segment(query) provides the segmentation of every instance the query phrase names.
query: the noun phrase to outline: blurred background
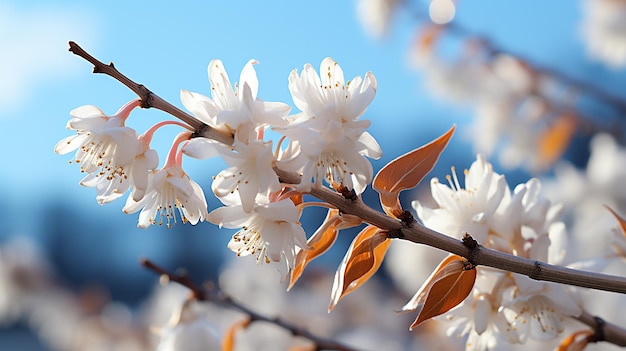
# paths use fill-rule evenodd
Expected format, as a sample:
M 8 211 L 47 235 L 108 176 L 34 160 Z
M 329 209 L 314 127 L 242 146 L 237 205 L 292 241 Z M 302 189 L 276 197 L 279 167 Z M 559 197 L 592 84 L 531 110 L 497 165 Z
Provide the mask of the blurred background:
M 180 88 L 210 95 L 206 66 L 212 58 L 222 59 L 233 83 L 249 58 L 260 61 L 256 68 L 260 84 L 259 96 L 266 101 L 281 101 L 293 105 L 287 84 L 288 73 L 310 62 L 316 69 L 323 58 L 329 55 L 342 66 L 346 79 L 372 71 L 378 80 L 378 94 L 363 117 L 372 121 L 370 132 L 383 148 L 383 158 L 373 162 L 375 171 L 397 156 L 431 140 L 456 124 L 458 130 L 431 175 L 443 179 L 453 166 L 466 169 L 481 151 L 512 186 L 535 176 L 545 181 L 555 200 L 567 203 L 571 226 L 578 200 L 563 194 L 564 175 L 580 174 L 578 183 L 568 183 L 572 191 L 594 182 L 596 172 L 609 197 L 598 200 L 625 211 L 623 152 L 626 110 L 626 3 L 612 0 L 503 2 L 494 0 L 477 2 L 438 0 L 430 1 L 391 0 L 264 2 L 150 2 L 145 4 L 116 1 L 100 3 L 65 1 L 0 1 L 0 160 L 0 202 L 4 219 L 0 223 L 0 350 L 42 350 L 73 349 L 59 341 L 66 332 L 49 327 L 63 322 L 68 310 L 77 309 L 75 323 L 90 315 L 104 316 L 100 324 L 121 319 L 145 332 L 156 319 L 145 318 L 156 295 L 157 276 L 139 266 L 139 258 L 146 257 L 172 270 L 183 266 L 194 279 L 224 282 L 219 273 L 229 272 L 243 280 L 254 280 L 257 267 L 251 261 L 233 262 L 236 256 L 225 247 L 232 233 L 207 223 L 136 229 L 137 215 L 122 215 L 123 199 L 101 207 L 95 200 L 95 190 L 77 185 L 82 176 L 68 155 L 58 156 L 52 150 L 57 141 L 73 133 L 64 128 L 72 109 L 90 103 L 111 114 L 135 95 L 109 76 L 91 74 L 91 65 L 67 51 L 67 42 L 73 40 L 102 62 L 114 61 L 117 69 L 178 107 Z M 380 292 L 398 297 L 396 303 L 376 307 L 398 326 L 397 350 L 415 348 L 418 332 L 409 333 L 407 319 L 392 315 L 412 293 L 401 288 L 392 272 L 381 270 L 378 282 L 353 300 L 355 310 L 365 309 L 355 301 L 377 301 Z M 321 293 L 318 324 L 323 322 L 333 274 L 353 236 L 349 233 L 318 262 L 314 262 L 303 286 Z M 212 176 L 224 167 L 219 161 L 184 160 L 185 170 L 207 190 Z M 168 117 L 158 110 L 135 111 L 127 124 L 141 131 Z M 286 295 L 275 274 L 270 277 L 274 298 L 285 298 L 302 308 L 301 319 L 308 313 L 297 289 Z M 593 147 L 614 150 L 615 158 L 596 161 L 598 169 L 586 171 Z M 153 147 L 160 152 L 162 161 L 176 129 L 159 131 Z M 42 301 L 58 293 L 67 304 L 65 312 L 46 310 Z M 326 212 L 311 210 L 302 219 L 309 236 Z M 347 306 L 333 322 L 346 328 L 355 312 Z M 428 181 L 404 197 L 405 204 L 419 196 L 428 196 Z M 342 340 L 358 340 L 354 326 L 343 333 Z M 377 195 L 368 189 L 364 200 L 377 207 Z M 208 198 L 210 210 L 220 205 L 216 199 Z M 337 330 L 321 330 L 321 334 L 338 335 Z M 27 293 L 34 291 L 40 291 L 39 301 Z

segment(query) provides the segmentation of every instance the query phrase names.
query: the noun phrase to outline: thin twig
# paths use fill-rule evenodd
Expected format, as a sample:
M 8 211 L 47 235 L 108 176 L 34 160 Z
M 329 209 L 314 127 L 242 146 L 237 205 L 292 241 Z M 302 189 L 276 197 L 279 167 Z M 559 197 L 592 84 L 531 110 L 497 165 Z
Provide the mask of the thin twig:
M 289 331 L 292 335 L 305 338 L 313 342 L 317 350 L 357 351 L 356 349 L 349 347 L 331 339 L 323 338 L 313 334 L 305 329 L 288 322 L 280 318 L 271 318 L 258 313 L 232 299 L 228 296 L 218 291 L 208 290 L 196 284 L 185 275 L 174 274 L 159 266 L 153 262 L 147 259 L 142 259 L 140 262 L 142 266 L 153 271 L 161 276 L 166 276 L 169 280 L 185 286 L 191 290 L 195 299 L 202 301 L 210 302 L 223 307 L 237 310 L 244 313 L 250 317 L 250 322 L 258 321 L 270 323 L 281 327 Z
M 222 132 L 204 123 L 166 101 L 151 91 L 146 87 L 133 81 L 117 70 L 112 62 L 107 65 L 92 56 L 74 42 L 70 40 L 69 45 L 69 51 L 84 59 L 93 65 L 93 73 L 100 73 L 108 75 L 122 83 L 135 93 L 142 101 L 141 108 L 155 108 L 165 112 L 177 118 L 186 123 L 194 129 L 194 135 L 213 139 L 225 144 L 233 144 L 233 136 Z

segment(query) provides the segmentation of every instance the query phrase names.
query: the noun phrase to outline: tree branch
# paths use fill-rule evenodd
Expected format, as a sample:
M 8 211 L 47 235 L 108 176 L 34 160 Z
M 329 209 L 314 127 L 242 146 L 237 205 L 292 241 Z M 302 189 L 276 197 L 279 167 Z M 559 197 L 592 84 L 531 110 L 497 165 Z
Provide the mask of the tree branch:
M 270 323 L 281 327 L 289 331 L 292 335 L 305 338 L 313 342 L 317 350 L 356 351 L 354 349 L 330 339 L 323 338 L 315 335 L 303 328 L 299 327 L 280 318 L 271 318 L 260 314 L 237 302 L 225 294 L 200 287 L 185 275 L 171 273 L 158 265 L 147 259 L 142 259 L 140 262 L 142 266 L 162 276 L 166 276 L 169 280 L 185 286 L 191 290 L 194 298 L 200 301 L 210 302 L 223 307 L 237 310 L 246 314 L 250 317 L 250 322 L 258 321 Z
M 618 276 L 588 272 L 552 265 L 490 249 L 480 245 L 473 248 L 465 246 L 462 241 L 415 223 L 404 223 L 368 206 L 360 199 L 349 199 L 328 188 L 312 188 L 310 194 L 334 206 L 342 212 L 360 217 L 364 221 L 396 235 L 397 238 L 434 247 L 469 259 L 476 265 L 482 265 L 524 275 L 536 280 L 545 281 L 626 294 L 626 278 Z M 138 85 L 120 73 L 112 65 L 105 65 L 88 54 L 74 43 L 70 41 L 70 50 L 93 64 L 95 73 L 103 72 L 118 80 L 133 90 L 143 99 L 144 90 L 148 92 L 146 99 L 156 96 L 146 88 Z M 199 121 L 189 124 L 198 129 L 207 128 L 208 132 L 195 135 L 213 139 L 228 145 L 232 145 L 233 139 L 219 133 L 211 133 L 214 129 Z M 606 323 L 610 328 L 606 334 L 606 340 L 621 346 L 626 338 L 626 331 Z M 195 292 L 200 291 L 185 278 L 172 275 L 145 260 L 142 264 L 158 273 L 168 275 L 172 280 L 189 287 Z M 282 170 L 276 167 L 275 171 L 283 183 L 294 184 L 300 183 L 300 175 Z M 245 307 L 224 299 L 223 303 L 246 312 Z M 584 323 L 596 327 L 596 322 L 591 323 L 585 314 L 578 319 Z M 286 329 L 292 330 L 301 335 L 299 329 L 287 324 Z M 276 321 L 262 316 L 257 316 L 262 320 L 274 323 Z M 199 295 L 198 299 L 209 299 L 208 295 Z M 162 106 L 173 106 L 164 101 Z M 250 316 L 254 318 L 255 312 L 249 311 Z M 170 113 L 170 107 L 161 110 Z M 194 118 L 177 109 L 190 118 Z M 180 118 L 176 113 L 171 115 Z M 615 340 L 609 340 L 609 336 Z
M 472 251 L 459 240 L 417 224 L 411 225 L 404 224 L 399 220 L 391 217 L 368 206 L 359 199 L 355 201 L 345 198 L 340 194 L 327 188 L 313 188 L 310 194 L 338 208 L 341 212 L 358 216 L 366 222 L 393 233 L 399 233 L 398 238 L 434 247 L 473 260 L 476 265 L 483 265 L 525 275 L 533 279 L 553 282 L 626 294 L 626 278 L 598 273 L 592 273 L 553 265 L 505 253 L 487 248 L 480 245 Z M 166 112 L 177 111 L 173 116 L 179 118 L 182 113 L 185 117 L 184 121 L 190 120 L 190 125 L 199 130 L 205 128 L 208 132 L 195 135 L 209 138 L 232 146 L 233 138 L 220 133 L 214 129 L 159 98 L 155 100 L 156 95 L 142 85 L 135 83 L 115 69 L 112 64 L 105 65 L 86 52 L 74 42 L 70 42 L 70 51 L 85 59 L 94 65 L 94 72 L 107 74 L 116 79 L 138 94 L 140 98 L 150 100 L 164 102 L 148 107 L 154 107 Z M 300 183 L 300 175 L 282 170 L 276 167 L 275 171 L 283 183 L 296 184 Z
M 139 96 L 142 102 L 141 108 L 155 108 L 167 113 L 177 118 L 186 123 L 194 129 L 194 135 L 204 137 L 210 138 L 229 145 L 233 143 L 233 136 L 229 134 L 225 134 L 218 130 L 204 123 L 166 101 L 151 91 L 146 87 L 133 81 L 117 70 L 112 62 L 107 65 L 92 56 L 74 42 L 70 40 L 69 45 L 69 51 L 91 63 L 93 66 L 93 73 L 101 73 L 110 76 L 123 84 Z

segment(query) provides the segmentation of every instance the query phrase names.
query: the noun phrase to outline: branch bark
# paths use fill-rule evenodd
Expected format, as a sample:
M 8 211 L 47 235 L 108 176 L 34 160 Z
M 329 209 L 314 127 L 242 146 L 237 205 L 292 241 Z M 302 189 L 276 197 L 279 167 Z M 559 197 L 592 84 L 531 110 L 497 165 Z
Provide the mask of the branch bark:
M 147 259 L 142 259 L 140 262 L 142 266 L 162 276 L 166 276 L 169 280 L 185 286 L 191 290 L 195 299 L 202 301 L 210 302 L 223 307 L 237 310 L 244 313 L 250 317 L 250 322 L 258 321 L 270 323 L 281 327 L 289 331 L 292 335 L 305 338 L 313 342 L 317 350 L 357 351 L 355 349 L 330 339 L 320 337 L 311 333 L 305 329 L 288 322 L 280 318 L 271 318 L 258 313 L 232 299 L 228 296 L 218 291 L 211 291 L 196 284 L 185 275 L 180 275 L 172 273 L 168 271 Z
M 358 216 L 366 222 L 388 231 L 393 237 L 437 248 L 466 258 L 476 265 L 482 265 L 524 275 L 536 280 L 547 281 L 582 287 L 615 292 L 626 294 L 626 277 L 589 272 L 551 265 L 546 263 L 508 254 L 479 245 L 475 248 L 471 249 L 464 245 L 462 241 L 415 223 L 410 226 L 397 219 L 390 217 L 383 213 L 373 209 L 360 200 L 354 201 L 346 199 L 334 191 L 327 188 L 313 188 L 310 194 L 333 205 L 343 213 Z M 298 184 L 300 176 L 274 168 L 283 183 Z

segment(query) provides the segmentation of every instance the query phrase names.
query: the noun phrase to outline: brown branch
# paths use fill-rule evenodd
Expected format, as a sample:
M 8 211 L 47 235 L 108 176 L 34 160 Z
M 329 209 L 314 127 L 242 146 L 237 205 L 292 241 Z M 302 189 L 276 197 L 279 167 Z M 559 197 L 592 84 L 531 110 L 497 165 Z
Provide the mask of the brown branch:
M 576 318 L 576 319 L 592 328 L 596 334 L 596 342 L 605 341 L 621 347 L 626 347 L 626 330 L 607 322 L 584 311 L 579 317 Z
M 107 65 L 92 56 L 74 42 L 70 40 L 69 45 L 69 51 L 91 63 L 93 66 L 93 73 L 101 73 L 110 76 L 123 84 L 139 96 L 142 102 L 141 108 L 155 108 L 171 115 L 186 123 L 194 129 L 194 135 L 208 138 L 216 140 L 225 144 L 233 144 L 233 136 L 229 134 L 225 134 L 197 119 L 161 98 L 146 87 L 133 81 L 117 70 L 112 62 Z
M 371 208 L 360 200 L 354 201 L 346 199 L 339 194 L 327 188 L 313 188 L 310 194 L 338 208 L 341 212 L 357 216 L 369 223 L 392 233 L 399 233 L 398 238 L 434 247 L 472 260 L 474 264 L 487 266 L 524 275 L 536 280 L 547 281 L 582 287 L 615 292 L 626 294 L 626 278 L 618 276 L 588 272 L 549 264 L 487 248 L 480 245 L 472 249 L 464 245 L 462 241 L 417 224 L 410 226 Z M 274 168 L 282 182 L 294 184 L 299 183 L 300 176 Z
M 147 259 L 141 259 L 140 262 L 142 266 L 162 276 L 166 276 L 169 280 L 185 286 L 191 290 L 194 298 L 200 301 L 210 302 L 223 307 L 237 310 L 244 313 L 250 317 L 250 322 L 258 321 L 270 323 L 279 326 L 288 331 L 293 335 L 305 338 L 313 342 L 317 350 L 357 351 L 355 349 L 330 339 L 320 337 L 311 333 L 305 329 L 288 322 L 280 318 L 272 318 L 262 315 L 239 303 L 228 296 L 218 291 L 209 290 L 199 286 L 192 281 L 187 275 L 175 274 L 168 271 Z

